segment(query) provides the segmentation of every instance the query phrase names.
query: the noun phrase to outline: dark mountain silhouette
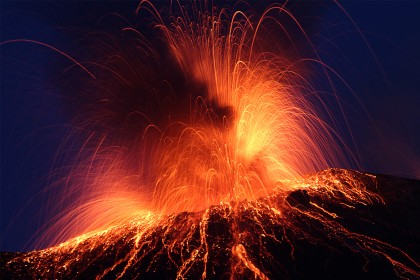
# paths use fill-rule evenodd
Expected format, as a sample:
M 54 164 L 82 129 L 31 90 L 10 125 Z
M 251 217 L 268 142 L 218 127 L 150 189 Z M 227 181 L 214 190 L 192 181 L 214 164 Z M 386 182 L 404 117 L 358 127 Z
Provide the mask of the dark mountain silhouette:
M 419 279 L 419 201 L 420 181 L 383 175 L 374 175 L 340 169 L 329 169 L 307 178 L 288 191 L 279 191 L 257 200 L 217 205 L 203 211 L 194 213 L 184 212 L 163 217 L 150 216 L 100 232 L 84 235 L 52 248 L 26 253 L 1 253 L 0 272 L 1 279 L 92 279 L 96 277 L 107 279 L 268 279 Z

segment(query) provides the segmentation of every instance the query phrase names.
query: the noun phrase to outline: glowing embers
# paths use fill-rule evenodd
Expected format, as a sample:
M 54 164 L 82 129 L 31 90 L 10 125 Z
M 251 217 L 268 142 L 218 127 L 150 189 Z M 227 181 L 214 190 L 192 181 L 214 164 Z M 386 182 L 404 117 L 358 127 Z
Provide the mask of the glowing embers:
M 141 137 L 147 147 L 150 130 L 156 129 L 159 134 L 158 144 L 153 144 L 150 154 L 151 158 L 145 168 L 149 169 L 146 188 L 153 193 L 153 210 L 167 214 L 183 211 L 198 211 L 221 202 L 240 201 L 245 199 L 254 200 L 262 196 L 266 196 L 274 190 L 277 181 L 288 179 L 297 180 L 300 176 L 325 168 L 339 160 L 340 155 L 331 130 L 319 116 L 305 95 L 311 89 L 304 86 L 308 82 L 291 70 L 292 66 L 278 54 L 257 52 L 258 30 L 245 14 L 237 12 L 230 16 L 224 13 L 201 12 L 193 21 L 187 15 L 184 19 L 173 18 L 166 23 L 159 14 L 155 15 L 159 22 L 157 26 L 162 31 L 171 53 L 188 79 L 201 85 L 200 92 L 189 92 L 189 117 L 184 119 L 168 111 L 171 121 L 166 127 L 159 127 L 152 123 Z
M 211 9 L 199 11 L 193 6 L 191 16 L 183 6 L 177 11 L 162 14 L 148 1 L 142 1 L 138 10 L 151 12 L 157 22 L 155 28 L 158 44 L 147 40 L 131 27 L 123 30 L 135 33 L 136 43 L 130 51 L 130 45 L 117 46 L 118 51 L 126 49 L 128 54 L 120 53 L 104 59 L 104 64 L 116 77 L 111 75 L 115 80 L 97 80 L 94 85 L 101 85 L 98 92 L 88 90 L 85 99 L 91 101 L 74 120 L 75 130 L 86 132 L 85 142 L 62 186 L 59 203 L 60 208 L 45 239 L 54 245 L 81 234 L 120 225 L 140 215 L 142 211 L 149 211 L 157 215 L 170 215 L 188 211 L 203 211 L 216 204 L 254 201 L 278 191 L 288 192 L 302 176 L 333 166 L 346 166 L 334 131 L 321 117 L 320 111 L 328 115 L 328 108 L 316 108 L 311 101 L 321 99 L 300 71 L 303 67 L 286 56 L 280 39 L 276 45 L 264 37 L 277 28 L 284 39 L 293 40 L 278 20 L 270 21 L 283 12 L 287 19 L 300 28 L 299 23 L 280 5 L 274 5 L 255 20 L 243 12 Z M 131 72 L 124 78 L 122 68 L 129 68 Z M 125 84 L 122 90 L 112 84 Z M 270 23 L 264 31 L 266 19 Z M 307 39 L 302 29 L 301 38 Z

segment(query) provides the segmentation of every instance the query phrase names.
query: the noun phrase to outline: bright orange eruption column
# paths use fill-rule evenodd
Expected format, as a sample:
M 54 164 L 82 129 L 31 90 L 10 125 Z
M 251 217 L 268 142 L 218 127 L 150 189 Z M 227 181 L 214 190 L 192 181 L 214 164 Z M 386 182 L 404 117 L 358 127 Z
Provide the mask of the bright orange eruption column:
M 291 190 L 293 184 L 303 176 L 331 166 L 343 165 L 344 157 L 335 142 L 338 138 L 330 127 L 321 119 L 306 96 L 318 98 L 309 82 L 299 74 L 299 68 L 282 56 L 271 52 L 264 52 L 264 47 L 273 42 L 264 42 L 258 36 L 270 14 L 285 13 L 299 26 L 298 22 L 281 6 L 273 6 L 255 23 L 240 10 L 231 15 L 225 10 L 215 14 L 210 12 L 194 10 L 195 17 L 191 20 L 185 11 L 182 17 L 171 17 L 169 22 L 165 22 L 152 4 L 144 0 L 138 8 L 149 10 L 157 20 L 156 28 L 161 29 L 172 56 L 186 76 L 195 82 L 203 85 L 203 94 L 191 98 L 189 106 L 189 118 L 180 120 L 169 112 L 170 123 L 162 127 L 150 122 L 146 129 L 139 134 L 135 156 L 129 159 L 115 147 L 107 147 L 101 141 L 89 162 L 82 164 L 82 168 L 74 173 L 74 177 L 94 177 L 88 184 L 83 181 L 70 187 L 70 191 L 81 188 L 83 193 L 62 215 L 51 231 L 55 237 L 53 244 L 92 230 L 104 229 L 112 225 L 124 223 L 140 215 L 152 213 L 159 215 L 207 209 L 211 205 L 257 199 L 270 194 L 275 189 Z M 140 168 L 135 175 L 124 170 L 127 160 L 136 161 Z

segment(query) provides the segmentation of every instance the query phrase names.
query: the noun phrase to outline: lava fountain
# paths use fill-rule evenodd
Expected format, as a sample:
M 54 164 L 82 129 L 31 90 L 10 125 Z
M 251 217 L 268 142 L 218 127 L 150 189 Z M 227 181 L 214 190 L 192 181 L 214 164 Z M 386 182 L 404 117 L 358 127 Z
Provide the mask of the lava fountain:
M 98 104 L 87 104 L 87 110 L 75 119 L 74 125 L 80 131 L 88 131 L 84 147 L 76 164 L 67 178 L 60 202 L 65 205 L 44 237 L 52 247 L 24 255 L 8 262 L 9 268 L 21 262 L 33 265 L 32 275 L 45 276 L 78 277 L 70 272 L 85 262 L 93 264 L 97 258 L 92 252 L 115 250 L 118 254 L 113 262 L 100 266 L 98 277 L 141 278 L 159 270 L 158 263 L 170 264 L 175 272 L 165 277 L 182 279 L 198 275 L 202 278 L 227 276 L 232 279 L 247 277 L 264 279 L 288 276 L 284 269 L 274 272 L 266 268 L 280 259 L 268 246 L 275 247 L 294 259 L 298 239 L 314 243 L 321 242 L 320 233 L 326 233 L 346 250 L 370 260 L 371 255 L 388 260 L 396 274 L 402 277 L 417 275 L 418 263 L 403 251 L 374 237 L 351 231 L 339 221 L 339 206 L 349 211 L 371 205 L 384 205 L 385 201 L 375 190 L 374 176 L 334 168 L 309 176 L 330 167 L 347 166 L 349 150 L 329 122 L 320 116 L 329 114 L 328 108 L 321 106 L 323 98 L 303 75 L 305 62 L 316 63 L 326 68 L 318 59 L 287 57 L 281 46 L 267 39 L 272 30 L 280 30 L 285 38 L 292 38 L 277 15 L 285 16 L 311 45 L 299 23 L 284 5 L 272 5 L 257 19 L 239 10 L 228 11 L 224 9 L 175 6 L 169 11 L 160 10 L 149 1 L 141 1 L 137 14 L 145 13 L 153 16 L 155 30 L 161 37 L 157 48 L 138 30 L 128 27 L 122 31 L 135 34 L 140 42 L 135 48 L 136 53 L 130 62 L 122 56 L 100 65 L 113 73 L 115 79 L 126 85 L 140 84 L 141 90 L 130 94 L 136 96 L 134 104 L 126 104 L 123 94 L 101 91 L 92 98 Z M 130 65 L 130 75 L 122 75 L 117 63 Z M 178 74 L 164 77 L 175 68 Z M 92 72 L 100 83 L 100 72 Z M 124 110 L 118 110 L 120 104 L 124 104 Z M 118 123 L 109 130 L 110 123 Z M 89 151 L 90 157 L 82 158 Z
M 333 166 L 345 165 L 345 158 L 337 143 L 339 139 L 332 128 L 322 119 L 309 99 L 322 99 L 299 72 L 298 62 L 290 62 L 279 54 L 264 51 L 264 46 L 270 43 L 258 39 L 264 23 L 272 13 L 288 13 L 284 6 L 272 6 L 254 23 L 243 11 L 219 11 L 192 9 L 192 19 L 184 7 L 178 7 L 183 17 L 170 14 L 163 17 L 149 1 L 143 1 L 137 11 L 149 11 L 156 20 L 155 28 L 166 46 L 165 51 L 157 50 L 146 40 L 147 50 L 139 51 L 138 56 L 144 56 L 146 51 L 158 61 L 163 54 L 170 57 L 156 66 L 156 73 L 167 66 L 169 60 L 181 75 L 184 85 L 181 89 L 175 90 L 176 85 L 169 84 L 163 90 L 141 76 L 155 67 L 148 65 L 140 65 L 141 88 L 136 94 L 143 98 L 137 108 L 129 108 L 121 118 L 122 134 L 129 130 L 131 139 L 125 140 L 123 136 L 116 136 L 102 127 L 102 135 L 85 140 L 90 147 L 91 157 L 78 164 L 68 178 L 68 186 L 63 192 L 63 204 L 72 204 L 62 211 L 51 231 L 55 244 L 89 231 L 127 221 L 149 211 L 159 215 L 203 210 L 212 205 L 256 199 L 270 194 L 275 189 L 291 190 L 291 182 L 295 182 L 305 175 Z M 92 123 L 108 123 L 118 109 L 94 106 L 92 115 L 81 114 L 73 126 L 94 132 Z M 298 22 L 288 14 L 297 27 Z M 141 92 L 145 88 L 149 88 L 151 92 Z M 139 64 L 147 64 L 141 58 Z

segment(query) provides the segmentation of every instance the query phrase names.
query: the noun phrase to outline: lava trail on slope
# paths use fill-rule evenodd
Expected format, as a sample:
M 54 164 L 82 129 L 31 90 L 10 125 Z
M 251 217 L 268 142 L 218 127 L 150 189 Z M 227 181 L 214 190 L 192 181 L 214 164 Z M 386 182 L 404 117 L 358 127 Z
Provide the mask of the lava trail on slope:
M 419 277 L 418 252 L 419 238 L 418 225 L 420 181 L 381 175 L 373 175 L 342 169 L 329 169 L 305 178 L 295 185 L 293 190 L 285 192 L 280 188 L 271 195 L 254 201 L 245 201 L 219 204 L 198 212 L 183 212 L 171 215 L 157 216 L 151 213 L 131 222 L 102 231 L 89 233 L 48 249 L 21 254 L 2 253 L 0 273 L 5 278 L 83 279 L 96 277 L 100 279 L 252 279 L 414 279 Z

